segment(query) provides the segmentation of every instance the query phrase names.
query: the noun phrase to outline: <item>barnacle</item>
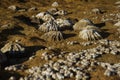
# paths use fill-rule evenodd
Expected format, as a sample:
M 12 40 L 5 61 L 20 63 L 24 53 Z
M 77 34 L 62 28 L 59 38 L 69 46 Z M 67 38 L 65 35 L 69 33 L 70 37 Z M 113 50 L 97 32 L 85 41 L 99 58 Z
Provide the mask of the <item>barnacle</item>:
M 1 52 L 4 53 L 15 54 L 24 53 L 25 52 L 25 48 L 20 44 L 17 42 L 10 42 L 6 44 L 1 48 Z
M 85 40 L 89 40 L 87 41 L 91 40 L 90 41 L 94 40 L 98 40 L 102 38 L 102 35 L 101 37 L 100 31 L 97 27 L 93 26 L 88 26 L 84 28 L 79 32 L 79 37 Z
M 82 29 L 80 28 L 83 28 L 87 26 L 88 25 L 93 25 L 92 21 L 91 21 L 88 19 L 82 19 L 80 20 L 76 23 L 74 24 L 73 28 L 74 30 L 78 30 L 78 31 Z
M 71 21 L 66 19 L 56 19 L 56 23 L 59 25 L 60 29 L 61 30 L 70 29 L 72 25 Z
M 59 41 L 64 39 L 63 34 L 62 32 L 58 31 L 52 31 L 48 32 L 41 36 L 42 39 L 49 41 Z
M 58 31 L 59 30 L 59 26 L 55 21 L 51 19 L 51 20 L 48 21 L 39 26 L 39 30 L 45 32 L 54 31 Z
M 44 20 L 42 21 L 47 21 L 51 19 L 55 19 L 54 18 L 52 15 L 47 12 L 42 12 L 38 13 L 35 17 L 35 18 L 40 19 Z

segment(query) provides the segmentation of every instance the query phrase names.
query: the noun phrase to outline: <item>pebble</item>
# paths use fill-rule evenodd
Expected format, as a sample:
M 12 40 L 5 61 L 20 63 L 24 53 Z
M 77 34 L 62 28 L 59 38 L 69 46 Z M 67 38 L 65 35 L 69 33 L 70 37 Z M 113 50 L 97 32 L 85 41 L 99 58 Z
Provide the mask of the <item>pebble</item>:
M 27 66 L 25 65 L 19 64 L 15 64 L 17 65 L 13 65 L 5 67 L 4 70 L 11 71 L 23 70 L 27 69 Z
M 36 80 L 36 79 L 45 80 L 53 80 L 57 79 L 59 80 L 63 80 L 67 78 L 70 78 L 75 77 L 75 80 L 81 80 L 79 79 L 86 80 L 90 78 L 90 75 L 86 74 L 90 71 L 95 71 L 92 69 L 90 69 L 91 67 L 96 66 L 100 66 L 104 68 L 106 72 L 102 73 L 106 76 L 120 75 L 120 63 L 112 64 L 108 63 L 100 62 L 97 61 L 97 58 L 102 56 L 102 55 L 106 54 L 117 55 L 112 53 L 120 52 L 120 42 L 116 40 L 112 41 L 112 40 L 101 39 L 103 40 L 96 41 L 96 44 L 100 44 L 94 48 L 89 49 L 85 50 L 81 50 L 78 52 L 66 52 L 64 51 L 56 55 L 56 53 L 53 53 L 49 54 L 49 52 L 46 52 L 42 53 L 42 59 L 49 61 L 42 66 L 36 66 L 31 68 L 27 70 L 29 74 L 28 76 L 24 77 L 22 78 L 25 79 L 27 77 L 27 79 Z M 59 60 L 55 61 L 52 61 L 53 57 L 54 59 L 55 57 Z M 64 60 L 61 60 L 61 55 Z M 91 43 L 94 44 L 94 42 Z

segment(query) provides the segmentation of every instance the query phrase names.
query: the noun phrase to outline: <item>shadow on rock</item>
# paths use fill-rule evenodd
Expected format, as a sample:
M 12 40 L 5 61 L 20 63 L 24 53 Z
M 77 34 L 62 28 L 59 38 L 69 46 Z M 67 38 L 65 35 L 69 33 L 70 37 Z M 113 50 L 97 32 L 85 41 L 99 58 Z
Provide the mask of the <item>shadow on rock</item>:
M 32 55 L 34 55 L 34 54 L 37 50 L 44 49 L 47 47 L 40 45 L 42 46 L 30 46 L 26 47 L 26 56 L 28 56 L 28 57 Z
M 94 25 L 100 28 L 105 26 L 105 23 L 97 23 L 99 24 L 96 24 Z
M 29 46 L 27 47 L 26 48 L 26 49 L 24 53 L 15 54 L 14 56 L 14 54 L 10 55 L 9 53 L 5 53 L 7 57 L 8 60 L 5 62 L 6 63 L 2 65 L 3 67 L 16 64 L 20 64 L 28 60 L 30 56 L 31 57 L 33 54 L 34 56 L 36 51 L 41 49 L 45 49 L 47 47 L 41 46 Z M 9 54 L 9 55 L 8 56 L 8 54 Z
M 32 23 L 30 18 L 26 16 L 22 15 L 18 15 L 20 16 L 14 16 L 14 18 L 15 18 L 26 24 L 30 26 L 34 26 L 34 27 L 38 25 L 39 24 L 33 23 Z
M 15 35 L 16 34 L 21 35 L 25 35 L 19 31 L 24 30 L 21 26 L 18 26 L 13 28 L 7 29 L 2 30 L 2 33 L 0 34 L 7 35 Z
M 30 40 L 31 41 L 35 42 L 40 41 L 44 42 L 46 41 L 37 37 L 31 37 Z
M 76 34 L 64 34 L 64 39 L 65 39 L 76 36 Z
M 0 36 L 0 40 L 5 41 L 7 40 L 8 36 L 13 35 L 24 35 L 22 36 L 26 35 L 24 34 L 19 31 L 24 30 L 21 26 L 17 26 L 17 27 L 6 29 L 5 29 L 0 32 L 1 38 Z
M 105 32 L 101 32 L 100 34 L 102 35 L 103 39 L 108 37 L 110 34 L 111 33 Z
M 15 76 L 16 78 L 16 80 L 17 80 L 21 77 L 23 76 L 21 75 L 20 74 L 16 72 L 13 72 L 2 70 L 0 72 L 0 80 L 8 80 L 11 76 Z

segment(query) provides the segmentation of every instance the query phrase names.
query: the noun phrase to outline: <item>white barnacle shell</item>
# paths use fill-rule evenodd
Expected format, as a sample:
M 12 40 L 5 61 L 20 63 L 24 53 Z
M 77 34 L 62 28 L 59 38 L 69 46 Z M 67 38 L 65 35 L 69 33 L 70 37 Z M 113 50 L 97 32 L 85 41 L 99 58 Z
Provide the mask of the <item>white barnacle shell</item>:
M 74 24 L 73 28 L 76 32 L 78 29 L 78 31 L 82 29 L 80 28 L 83 28 L 87 26 L 88 25 L 93 25 L 92 21 L 91 21 L 88 19 L 82 19 L 78 21 L 78 22 Z
M 119 27 L 120 27 L 120 21 L 118 21 L 118 22 L 113 25 Z
M 39 30 L 45 32 L 54 31 L 58 31 L 59 30 L 59 26 L 55 21 L 51 19 L 51 20 L 48 21 L 39 26 Z
M 56 21 L 56 22 L 59 26 L 61 30 L 64 29 L 70 29 L 70 26 L 72 26 L 72 24 L 69 20 L 65 19 L 60 19 L 62 18 L 54 20 Z
M 18 7 L 14 5 L 12 5 L 8 7 L 9 10 L 16 11 L 18 10 Z
M 120 1 L 115 2 L 116 5 L 119 5 L 120 3 Z
M 41 36 L 42 39 L 49 41 L 59 41 L 63 39 L 64 39 L 63 36 L 63 34 L 59 31 L 51 31 L 49 32 L 48 32 Z
M 50 14 L 47 12 L 42 12 L 38 13 L 35 17 L 38 19 L 42 19 L 43 21 L 47 21 L 51 19 L 54 19 L 54 17 Z
M 59 6 L 58 2 L 53 2 L 52 5 L 52 7 L 58 7 Z
M 1 52 L 4 53 L 14 54 L 15 52 L 15 54 L 20 53 L 24 53 L 25 49 L 22 45 L 17 42 L 10 42 L 6 44 L 5 43 L 4 47 L 1 48 Z
M 102 38 L 102 35 L 101 37 L 100 32 L 98 28 L 97 27 L 88 25 L 87 27 L 83 28 L 84 29 L 79 32 L 79 37 L 85 40 L 89 40 L 87 41 L 91 40 L 90 41 L 94 40 L 98 40 Z
M 97 8 L 92 9 L 92 12 L 96 14 L 100 14 L 101 12 L 101 10 Z

